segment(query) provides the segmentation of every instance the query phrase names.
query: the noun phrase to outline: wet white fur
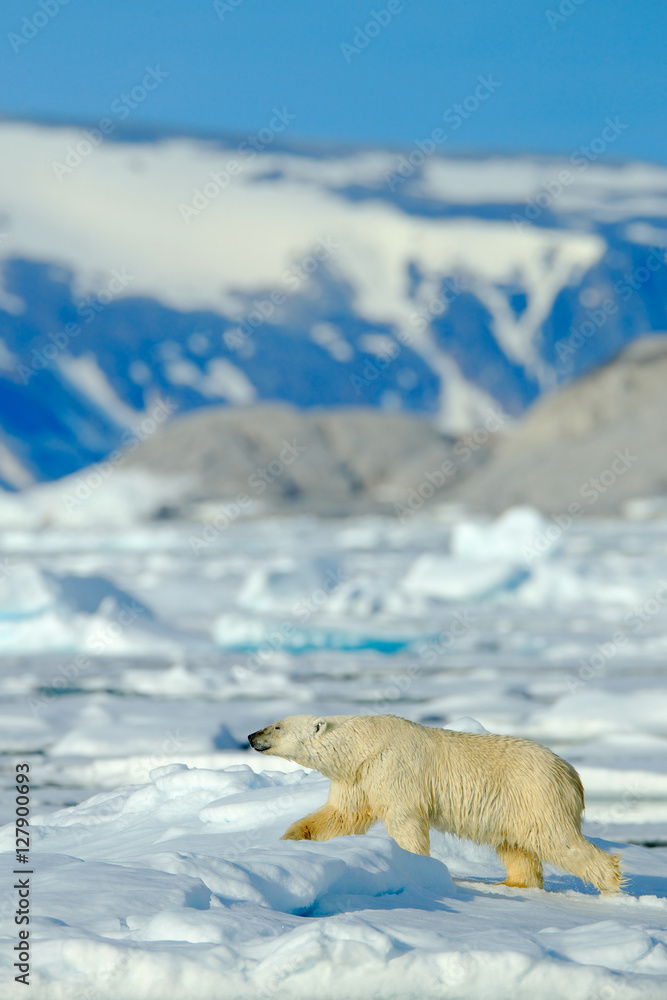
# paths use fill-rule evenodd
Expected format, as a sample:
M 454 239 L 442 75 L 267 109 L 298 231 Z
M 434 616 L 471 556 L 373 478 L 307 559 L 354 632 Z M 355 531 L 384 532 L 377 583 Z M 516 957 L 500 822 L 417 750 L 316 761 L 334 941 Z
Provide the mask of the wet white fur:
M 328 800 L 322 808 L 291 825 L 282 839 L 325 839 L 350 833 L 364 834 L 374 822 L 381 821 L 400 846 L 415 853 L 429 855 L 429 827 L 493 846 L 508 870 L 507 884 L 542 887 L 542 859 L 595 885 L 601 892 L 615 892 L 621 887 L 620 856 L 607 854 L 586 840 L 581 833 L 581 816 L 584 806 L 583 788 L 575 768 L 543 746 L 529 740 L 492 734 L 469 734 L 418 725 L 394 716 L 339 716 L 324 718 L 299 714 L 280 720 L 256 734 L 268 748 L 263 753 L 283 757 L 317 770 L 332 780 Z

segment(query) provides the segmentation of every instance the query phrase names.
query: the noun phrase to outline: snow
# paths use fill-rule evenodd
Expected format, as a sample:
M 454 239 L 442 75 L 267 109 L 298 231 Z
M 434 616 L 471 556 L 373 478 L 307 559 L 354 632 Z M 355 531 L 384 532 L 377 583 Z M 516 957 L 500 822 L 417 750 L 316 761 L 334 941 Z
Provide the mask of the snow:
M 522 205 L 545 194 L 545 185 L 554 184 L 563 168 L 570 168 L 571 180 L 557 197 L 551 196 L 547 202 L 549 210 L 564 214 L 589 213 L 593 218 L 603 221 L 615 221 L 628 216 L 641 217 L 644 213 L 667 216 L 667 170 L 663 167 L 637 163 L 616 164 L 588 163 L 584 169 L 574 168 L 567 160 L 551 158 L 521 159 L 489 158 L 476 161 L 448 161 L 432 156 L 425 165 L 423 176 L 415 187 L 424 198 L 441 197 L 472 205 L 498 201 Z M 638 242 L 645 242 L 643 233 Z
M 490 560 L 475 563 L 462 559 L 424 554 L 418 558 L 410 569 L 403 584 L 407 589 L 419 595 L 431 596 L 451 601 L 472 599 L 489 596 L 495 591 L 503 590 L 518 583 L 525 574 L 510 561 Z
M 255 772 L 243 764 L 217 771 L 173 765 L 154 768 L 147 783 L 100 793 L 77 806 L 33 817 L 35 882 L 39 885 L 32 922 L 37 970 L 32 989 L 35 996 L 68 997 L 85 986 L 100 965 L 109 969 L 103 997 L 218 996 L 249 997 L 273 989 L 285 996 L 365 996 L 412 997 L 441 995 L 449 984 L 457 996 L 532 997 L 587 997 L 614 982 L 618 996 L 660 997 L 667 973 L 666 900 L 654 891 L 667 877 L 667 863 L 641 847 L 625 849 L 631 885 L 628 895 L 607 901 L 578 889 L 573 878 L 550 873 L 545 892 L 489 886 L 501 873 L 491 851 L 441 835 L 433 837 L 433 858 L 423 858 L 402 850 L 381 831 L 325 843 L 279 842 L 277 838 L 292 818 L 316 808 L 326 797 L 327 782 L 315 773 Z M 12 848 L 11 831 L 4 829 L 0 848 Z
M 34 481 L 34 476 L 32 472 L 28 470 L 14 454 L 10 448 L 4 441 L 0 440 L 0 476 L 9 484 L 17 489 L 21 489 L 30 486 Z
M 79 391 L 86 396 L 120 427 L 127 428 L 132 427 L 141 417 L 143 413 L 134 409 L 122 400 L 116 393 L 92 352 L 77 357 L 64 353 L 58 358 L 58 367 L 67 380 Z
M 206 363 L 206 373 L 202 374 L 201 370 L 196 364 L 183 358 L 176 358 L 165 363 L 165 371 L 170 382 L 175 385 L 189 385 L 207 398 L 222 399 L 241 405 L 248 404 L 256 399 L 256 391 L 241 369 L 226 360 L 216 358 Z
M 1 820 L 10 823 L 14 762 L 28 761 L 32 778 L 32 996 L 38 1000 L 256 997 L 536 999 L 664 998 L 667 984 L 667 688 L 665 677 L 667 599 L 667 521 L 576 521 L 536 559 L 523 553 L 550 525 L 530 508 L 515 508 L 494 522 L 432 507 L 407 520 L 373 517 L 351 520 L 267 519 L 229 525 L 199 556 L 190 549 L 191 524 L 143 523 L 129 499 L 123 524 L 101 526 L 93 508 L 84 504 L 76 527 L 49 517 L 46 493 L 38 516 L 32 499 L 13 511 L 13 527 L 0 531 L 0 700 Z M 547 867 L 544 891 L 500 887 L 503 870 L 492 850 L 433 832 L 430 859 L 406 853 L 378 825 L 367 835 L 317 843 L 279 840 L 289 823 L 324 803 L 329 783 L 318 773 L 247 750 L 246 734 L 293 711 L 321 714 L 388 712 L 465 732 L 505 732 L 539 740 L 576 765 L 586 788 L 585 833 L 607 851 L 621 850 L 629 885 L 619 897 L 603 898 L 572 876 Z M 14 833 L 10 825 L 0 828 L 3 906 L 13 913 Z M 16 928 L 7 920 L 0 935 L 1 975 L 10 980 Z
M 452 525 L 451 538 L 451 548 L 453 553 L 463 559 L 487 561 L 491 558 L 505 558 L 518 564 L 524 561 L 518 555 L 524 548 L 532 545 L 536 537 L 548 527 L 548 522 L 539 512 L 529 507 L 514 507 L 499 516 L 494 522 L 462 520 Z
M 154 514 L 163 506 L 166 495 L 176 498 L 183 493 L 188 485 L 185 477 L 179 480 L 173 477 L 169 479 L 141 468 L 123 468 L 124 457 L 122 452 L 114 452 L 116 460 L 106 460 L 53 482 L 36 484 L 18 493 L 11 493 L 0 490 L 0 529 L 33 529 L 55 525 L 72 528 L 79 526 L 129 526 L 135 524 L 137 518 L 147 518 Z
M 202 393 L 209 398 L 225 398 L 231 403 L 246 405 L 256 400 L 256 390 L 244 373 L 236 366 L 224 359 L 213 359 L 206 364 L 206 373 L 200 385 Z
M 50 165 L 61 160 L 68 145 L 82 139 L 76 128 L 48 128 L 8 122 L 0 132 L 0 148 L 15 152 L 8 164 L 12 202 L 6 206 L 12 225 L 11 255 L 51 261 L 73 270 L 79 296 L 104 292 L 115 269 L 127 276 L 116 297 L 147 295 L 179 310 L 209 309 L 245 315 L 244 293 L 256 295 L 263 289 L 289 290 L 284 274 L 321 245 L 323 263 L 339 271 L 354 289 L 362 315 L 372 322 L 396 322 L 406 330 L 415 307 L 407 286 L 408 263 L 416 264 L 425 276 L 474 272 L 490 282 L 521 280 L 534 301 L 535 323 L 576 268 L 592 266 L 604 251 L 604 242 L 593 234 L 536 229 L 518 231 L 512 223 L 421 218 L 404 214 L 382 201 L 351 202 L 331 186 L 326 164 L 320 159 L 312 160 L 310 183 L 303 183 L 306 157 L 259 157 L 250 162 L 187 223 L 178 207 L 192 203 L 197 177 L 203 187 L 234 156 L 209 144 L 179 139 L 157 143 L 132 143 L 132 154 L 141 156 L 142 170 L 130 169 L 126 142 L 106 142 L 78 167 L 60 179 Z M 349 172 L 365 163 L 383 184 L 388 156 L 349 155 Z M 508 339 L 519 353 L 529 348 L 506 325 Z M 129 220 L 138 235 L 130 247 L 123 237 Z M 97 227 L 89 227 L 87 207 L 97 204 Z M 266 178 L 272 163 L 279 176 Z M 266 234 L 257 242 L 256 231 Z

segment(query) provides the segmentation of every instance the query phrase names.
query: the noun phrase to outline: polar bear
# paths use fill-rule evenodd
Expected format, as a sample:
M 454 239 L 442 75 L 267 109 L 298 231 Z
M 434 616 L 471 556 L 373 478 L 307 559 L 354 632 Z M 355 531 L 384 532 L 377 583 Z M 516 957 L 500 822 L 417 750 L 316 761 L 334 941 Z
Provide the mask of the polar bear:
M 543 886 L 542 859 L 591 883 L 603 893 L 613 893 L 621 889 L 620 855 L 611 855 L 594 846 L 581 834 L 581 816 L 584 806 L 583 787 L 575 768 L 546 748 L 527 739 L 491 734 L 472 734 L 424 726 L 390 715 L 316 717 L 294 714 L 248 736 L 251 746 L 262 754 L 282 757 L 322 773 L 332 781 L 326 805 L 288 827 L 282 839 L 326 840 L 337 836 L 365 833 L 378 820 L 403 849 L 429 856 L 429 827 L 493 846 L 507 870 L 505 885 L 526 888 Z

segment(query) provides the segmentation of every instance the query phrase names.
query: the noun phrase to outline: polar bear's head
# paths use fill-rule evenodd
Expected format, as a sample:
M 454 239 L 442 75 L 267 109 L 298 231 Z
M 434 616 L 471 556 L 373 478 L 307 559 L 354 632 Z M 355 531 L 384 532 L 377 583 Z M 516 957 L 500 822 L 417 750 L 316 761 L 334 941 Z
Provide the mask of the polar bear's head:
M 322 747 L 321 738 L 335 726 L 335 720 L 309 715 L 293 715 L 278 721 L 248 736 L 249 744 L 259 752 L 292 760 L 304 766 L 317 768 Z

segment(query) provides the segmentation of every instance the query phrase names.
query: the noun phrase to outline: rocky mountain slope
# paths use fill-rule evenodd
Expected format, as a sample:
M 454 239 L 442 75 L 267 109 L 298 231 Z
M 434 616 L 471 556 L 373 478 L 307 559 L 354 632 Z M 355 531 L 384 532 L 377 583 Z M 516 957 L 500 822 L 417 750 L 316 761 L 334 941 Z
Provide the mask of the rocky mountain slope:
M 667 499 L 667 335 L 639 339 L 623 351 L 615 360 L 537 403 L 508 433 L 499 438 L 490 460 L 467 481 L 453 487 L 449 498 L 464 502 L 473 509 L 498 512 L 515 503 L 529 503 L 548 513 L 570 515 L 619 513 L 625 509 L 637 516 L 659 508 L 661 504 L 643 505 L 632 501 L 650 497 Z
M 425 420 L 367 410 L 315 410 L 303 412 L 280 404 L 230 410 L 222 408 L 201 410 L 174 421 L 127 457 L 126 467 L 143 469 L 164 479 L 173 474 L 186 485 L 171 508 L 167 501 L 163 513 L 207 519 L 226 512 L 234 517 L 278 510 L 339 514 L 382 509 L 403 518 L 428 503 L 462 504 L 475 512 L 498 513 L 515 504 L 528 504 L 563 518 L 618 513 L 628 508 L 638 516 L 651 509 L 633 501 L 667 494 L 667 335 L 639 339 L 603 367 L 539 401 L 515 424 L 490 410 L 485 422 L 459 438 L 440 434 Z
M 165 494 L 162 514 L 224 521 L 267 512 L 307 512 L 333 516 L 358 512 L 380 511 L 401 513 L 401 505 L 405 505 L 406 514 L 442 494 L 456 482 L 466 477 L 486 458 L 492 439 L 492 430 L 486 430 L 480 445 L 470 448 L 450 436 L 440 434 L 426 420 L 407 415 L 382 413 L 368 409 L 299 411 L 283 404 L 268 404 L 247 408 L 206 408 L 180 418 L 148 440 L 126 459 L 125 468 L 144 470 L 166 483 L 171 475 L 178 483 L 172 502 Z M 501 425 L 490 418 L 490 429 Z

